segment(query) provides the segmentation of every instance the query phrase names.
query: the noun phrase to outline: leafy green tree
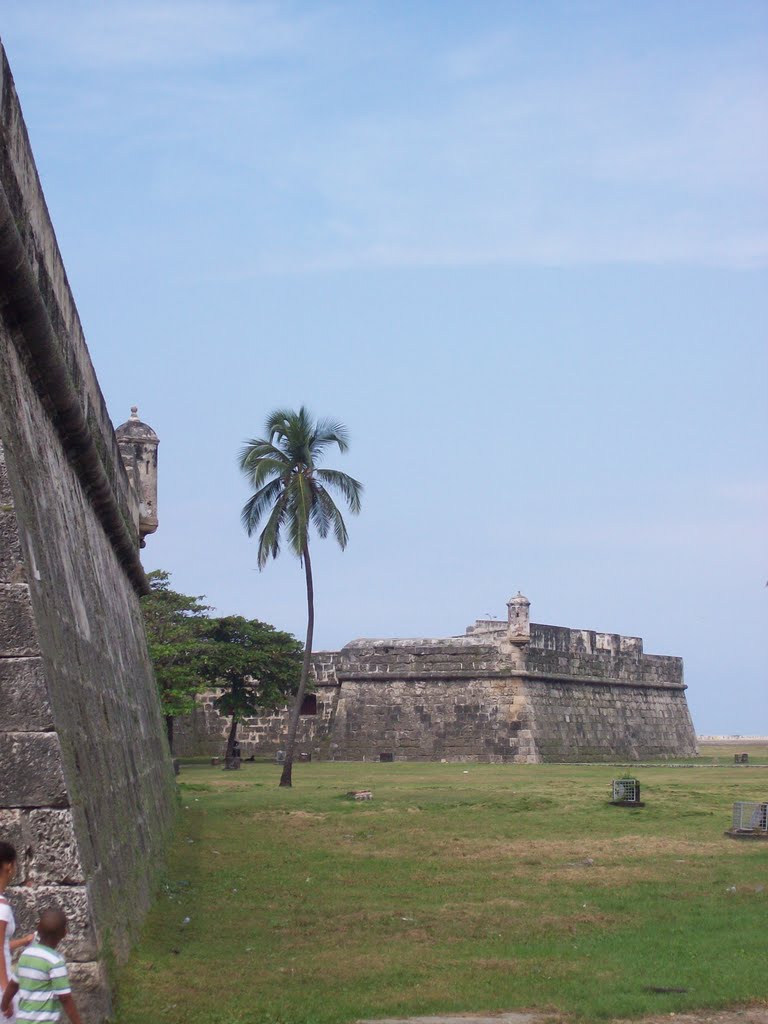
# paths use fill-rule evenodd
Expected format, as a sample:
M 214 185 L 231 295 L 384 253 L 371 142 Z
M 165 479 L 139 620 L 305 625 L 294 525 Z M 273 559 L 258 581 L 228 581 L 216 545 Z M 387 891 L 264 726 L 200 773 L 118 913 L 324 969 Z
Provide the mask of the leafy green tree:
M 328 490 L 339 493 L 353 513 L 359 513 L 362 484 L 346 474 L 335 470 L 319 468 L 317 464 L 329 446 L 336 445 L 342 453 L 348 449 L 348 434 L 343 424 L 325 419 L 316 421 L 303 405 L 298 411 L 278 409 L 270 414 L 265 424 L 265 438 L 248 440 L 241 453 L 240 466 L 254 491 L 242 510 L 241 519 L 249 537 L 266 518 L 258 543 L 258 567 L 262 570 L 269 559 L 278 557 L 283 532 L 305 571 L 308 610 L 306 639 L 300 682 L 290 717 L 286 742 L 286 758 L 280 781 L 280 786 L 291 786 L 294 746 L 302 702 L 306 691 L 311 659 L 314 622 L 314 591 L 309 547 L 310 529 L 313 525 L 320 537 L 326 537 L 331 529 L 341 549 L 346 547 L 348 536 L 344 520 Z
M 203 603 L 203 597 L 182 594 L 172 590 L 168 571 L 156 570 L 147 574 L 152 593 L 141 598 L 150 656 L 154 666 L 171 751 L 173 751 L 173 726 L 175 716 L 190 714 L 194 709 L 196 696 L 205 686 L 205 665 L 203 659 L 206 650 L 203 639 L 209 607 Z
M 208 620 L 205 632 L 203 661 L 205 677 L 214 685 L 224 690 L 213 703 L 221 715 L 232 718 L 225 756 L 232 757 L 239 721 L 260 711 L 281 708 L 298 689 L 301 674 L 302 654 L 301 644 L 291 634 L 277 630 L 269 624 L 236 616 Z

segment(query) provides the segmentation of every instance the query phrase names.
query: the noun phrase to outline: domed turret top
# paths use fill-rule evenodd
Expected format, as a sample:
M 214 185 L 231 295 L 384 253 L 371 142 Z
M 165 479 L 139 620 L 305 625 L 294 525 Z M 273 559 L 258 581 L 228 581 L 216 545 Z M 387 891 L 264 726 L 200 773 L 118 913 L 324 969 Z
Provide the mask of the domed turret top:
M 523 605 L 530 606 L 530 602 L 519 590 L 518 593 L 509 600 L 506 604 L 515 606 L 518 605 Z
M 150 426 L 139 419 L 138 414 L 138 406 L 131 406 L 131 415 L 129 420 L 117 427 L 115 432 L 118 439 L 154 441 L 158 440 L 157 434 Z

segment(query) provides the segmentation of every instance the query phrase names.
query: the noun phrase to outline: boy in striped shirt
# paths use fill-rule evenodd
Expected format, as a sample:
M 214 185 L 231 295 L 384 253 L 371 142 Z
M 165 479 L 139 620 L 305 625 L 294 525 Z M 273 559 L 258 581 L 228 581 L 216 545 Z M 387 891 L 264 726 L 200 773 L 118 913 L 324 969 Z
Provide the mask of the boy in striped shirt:
M 81 1020 L 72 995 L 65 961 L 55 950 L 66 934 L 66 917 L 60 909 L 49 909 L 42 914 L 37 930 L 36 941 L 29 945 L 19 959 L 16 970 L 18 981 L 12 980 L 5 989 L 0 1006 L 0 1010 L 7 1019 L 13 1016 L 13 999 L 18 991 L 19 997 L 16 1018 L 17 1022 L 57 1022 L 60 1018 L 61 1006 L 65 1009 L 72 1024 L 82 1024 Z

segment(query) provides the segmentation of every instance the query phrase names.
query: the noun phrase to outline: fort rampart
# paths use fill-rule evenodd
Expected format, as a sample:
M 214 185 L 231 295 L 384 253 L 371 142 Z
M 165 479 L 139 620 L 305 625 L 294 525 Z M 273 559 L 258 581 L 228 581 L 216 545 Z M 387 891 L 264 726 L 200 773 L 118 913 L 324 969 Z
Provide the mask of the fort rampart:
M 529 623 L 526 600 L 524 605 L 512 605 L 508 621 L 479 620 L 462 636 L 439 639 L 355 640 L 337 652 L 322 652 L 314 655 L 315 698 L 301 718 L 298 750 L 315 757 L 344 760 L 455 760 L 498 762 L 583 761 L 685 756 L 696 752 L 695 736 L 687 705 L 681 658 L 644 654 L 641 638 Z M 212 694 L 205 694 L 192 718 L 176 727 L 177 753 L 221 753 L 228 724 L 215 713 Z M 274 755 L 284 742 L 286 714 L 248 719 L 239 731 L 244 755 Z M 520 621 L 512 621 L 513 609 L 522 609 Z
M 20 876 L 10 894 L 21 932 L 32 929 L 41 910 L 55 903 L 68 913 L 71 931 L 63 945 L 87 1023 L 99 1024 L 111 1010 L 105 963 L 124 957 L 149 904 L 154 877 L 175 812 L 175 788 L 138 598 L 147 585 L 139 560 L 139 500 L 127 477 L 88 351 L 44 199 L 5 52 L 0 49 L 0 539 L 0 832 L 20 853 Z

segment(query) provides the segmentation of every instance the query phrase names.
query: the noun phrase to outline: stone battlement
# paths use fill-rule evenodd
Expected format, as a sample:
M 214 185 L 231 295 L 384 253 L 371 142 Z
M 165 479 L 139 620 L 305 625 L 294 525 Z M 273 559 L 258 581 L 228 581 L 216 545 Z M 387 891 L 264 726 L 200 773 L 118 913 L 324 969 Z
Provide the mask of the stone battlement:
M 641 638 L 591 630 L 531 623 L 530 628 L 529 643 L 532 647 L 572 654 L 607 652 L 612 653 L 643 653 L 643 642 Z M 496 636 L 503 634 L 508 630 L 508 623 L 498 619 L 477 619 L 474 624 L 466 628 L 466 635 L 476 637 L 485 634 Z

